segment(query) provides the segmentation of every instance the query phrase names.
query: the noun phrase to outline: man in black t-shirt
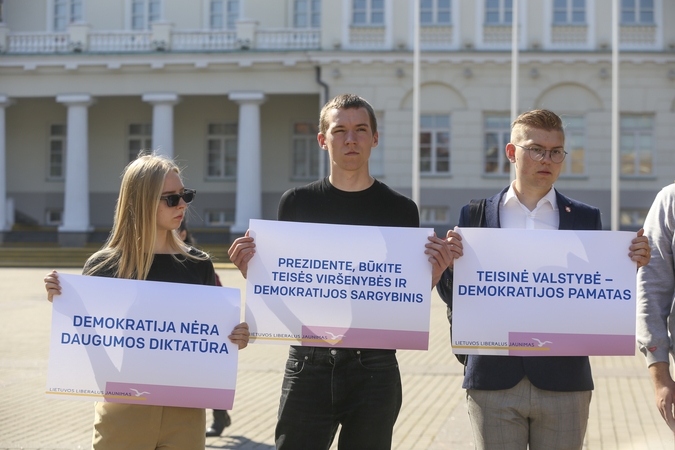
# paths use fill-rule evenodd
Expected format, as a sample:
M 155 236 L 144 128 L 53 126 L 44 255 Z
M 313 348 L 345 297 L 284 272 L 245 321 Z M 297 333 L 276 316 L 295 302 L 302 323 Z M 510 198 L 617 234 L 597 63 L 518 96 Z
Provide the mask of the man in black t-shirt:
M 394 424 L 401 406 L 401 382 L 395 350 L 359 349 L 292 346 L 286 366 L 275 437 L 277 450 L 320 449 L 328 450 L 341 424 L 338 449 L 390 449 Z M 378 143 L 377 123 L 371 104 L 356 95 L 346 94 L 333 98 L 321 111 L 318 141 L 321 147 L 329 153 L 330 173 L 328 177 L 305 186 L 292 189 L 283 194 L 279 205 L 278 219 L 286 221 L 358 225 L 409 227 L 419 227 L 419 213 L 414 202 L 373 178 L 369 172 L 368 163 L 371 151 Z M 450 240 L 432 236 L 424 247 L 432 267 L 432 288 L 438 282 L 442 273 L 461 252 L 460 248 L 451 246 Z M 232 261 L 246 278 L 248 262 L 255 252 L 255 244 L 248 235 L 235 240 L 228 253 Z

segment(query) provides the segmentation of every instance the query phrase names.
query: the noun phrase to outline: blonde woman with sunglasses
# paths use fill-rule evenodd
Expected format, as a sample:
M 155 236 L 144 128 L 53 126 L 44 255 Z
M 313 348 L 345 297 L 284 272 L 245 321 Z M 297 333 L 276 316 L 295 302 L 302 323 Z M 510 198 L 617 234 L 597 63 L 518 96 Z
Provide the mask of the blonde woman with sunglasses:
M 83 275 L 207 285 L 215 285 L 215 272 L 208 255 L 183 243 L 176 232 L 184 218 L 189 203 L 194 199 L 196 191 L 184 188 L 179 169 L 171 160 L 157 155 L 144 155 L 131 162 L 124 171 L 111 234 L 104 246 L 86 261 L 83 271 Z M 205 445 L 205 409 L 138 405 L 98 402 L 95 409 L 93 448 L 99 450 L 130 448 L 141 450 L 163 448 L 196 449 L 203 450 Z M 228 338 L 241 349 L 247 346 L 249 338 L 248 324 L 242 323 L 235 327 Z M 44 278 L 49 302 L 61 292 L 57 272 L 53 271 Z

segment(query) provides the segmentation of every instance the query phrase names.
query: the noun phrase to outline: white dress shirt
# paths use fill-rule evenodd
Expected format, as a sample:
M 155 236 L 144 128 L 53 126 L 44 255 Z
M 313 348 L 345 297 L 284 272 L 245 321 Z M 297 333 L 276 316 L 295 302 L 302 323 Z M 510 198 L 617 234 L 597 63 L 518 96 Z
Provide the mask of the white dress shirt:
M 517 196 L 512 183 L 502 199 L 499 208 L 500 228 L 507 228 L 534 229 L 542 229 L 557 230 L 559 227 L 559 215 L 557 201 L 555 191 L 552 186 L 549 191 L 537 204 L 535 208 L 531 211 L 524 205 L 520 201 Z

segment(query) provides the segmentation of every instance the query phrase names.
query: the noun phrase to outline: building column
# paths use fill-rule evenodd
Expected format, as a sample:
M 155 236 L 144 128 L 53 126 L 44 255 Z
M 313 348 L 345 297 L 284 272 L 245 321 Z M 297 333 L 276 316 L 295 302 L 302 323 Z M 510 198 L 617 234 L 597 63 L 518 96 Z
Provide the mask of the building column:
M 11 231 L 11 224 L 9 223 L 8 204 L 6 196 L 7 192 L 6 152 L 6 128 L 5 109 L 12 103 L 6 95 L 0 95 L 0 243 L 4 242 L 4 233 Z
M 55 99 L 67 107 L 67 141 L 66 154 L 64 206 L 63 221 L 59 229 L 59 243 L 64 247 L 84 246 L 87 241 L 88 235 L 93 229 L 90 224 L 89 208 L 88 131 L 88 107 L 95 102 L 89 94 L 74 94 L 72 95 L 60 95 Z
M 231 229 L 232 235 L 243 235 L 248 228 L 250 219 L 258 219 L 262 217 L 261 159 L 261 151 L 260 106 L 266 99 L 263 92 L 233 92 L 229 94 L 229 99 L 239 104 L 237 167 L 236 201 L 235 210 L 235 222 Z
M 174 105 L 180 102 L 180 98 L 177 94 L 169 93 L 151 93 L 142 95 L 142 100 L 153 105 L 152 140 L 152 146 L 157 152 L 170 158 L 174 157 L 174 148 L 173 144 L 174 138 L 173 115 L 173 109 Z

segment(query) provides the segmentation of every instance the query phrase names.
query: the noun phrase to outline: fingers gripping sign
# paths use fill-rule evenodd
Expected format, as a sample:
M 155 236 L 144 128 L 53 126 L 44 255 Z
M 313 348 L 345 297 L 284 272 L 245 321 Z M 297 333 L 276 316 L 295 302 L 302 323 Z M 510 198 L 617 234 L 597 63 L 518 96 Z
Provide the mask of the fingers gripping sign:
M 250 335 L 248 323 L 242 322 L 234 328 L 232 332 L 228 337 L 232 343 L 238 345 L 239 350 L 246 348 L 248 344 Z
M 648 238 L 644 234 L 644 229 L 640 229 L 637 233 L 637 237 L 633 239 L 629 248 L 629 256 L 631 260 L 636 262 L 639 268 L 644 266 L 648 264 L 651 258 L 651 250 Z
M 60 283 L 58 278 L 58 274 L 56 270 L 53 271 L 46 275 L 44 279 L 45 286 L 47 293 L 47 300 L 52 303 L 54 295 L 61 295 L 61 288 Z
M 438 283 L 442 274 L 448 267 L 452 267 L 455 259 L 462 255 L 462 247 L 461 236 L 454 230 L 449 230 L 445 239 L 438 238 L 435 234 L 429 237 L 429 241 L 425 246 L 425 254 L 429 255 L 429 260 L 432 264 L 432 287 Z
M 453 260 L 449 266 L 451 269 L 454 264 L 454 260 L 462 256 L 463 254 L 463 245 L 461 236 L 458 232 L 458 227 L 452 230 L 449 230 L 447 234 L 447 238 L 453 258 Z
M 248 263 L 255 254 L 255 245 L 254 238 L 250 236 L 250 230 L 247 230 L 244 236 L 236 239 L 228 250 L 228 255 L 231 261 L 241 272 L 245 279 L 247 276 Z

